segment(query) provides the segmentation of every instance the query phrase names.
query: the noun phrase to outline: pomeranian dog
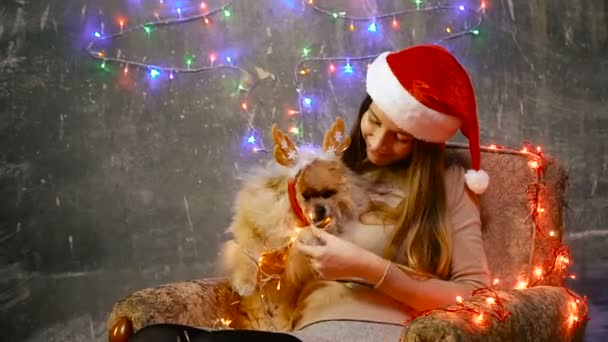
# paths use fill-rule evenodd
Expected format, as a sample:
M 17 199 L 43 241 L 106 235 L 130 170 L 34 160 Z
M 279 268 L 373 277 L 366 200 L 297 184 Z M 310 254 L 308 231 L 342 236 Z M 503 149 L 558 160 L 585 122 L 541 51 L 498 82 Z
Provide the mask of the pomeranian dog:
M 228 278 L 232 287 L 241 297 L 238 303 L 238 317 L 233 317 L 231 328 L 291 331 L 300 293 L 307 283 L 318 278 L 310 264 L 309 259 L 291 247 L 296 239 L 307 244 L 316 244 L 316 239 L 306 227 L 312 224 L 333 234 L 339 235 L 369 210 L 370 202 L 364 180 L 352 172 L 341 162 L 340 157 L 350 143 L 350 137 L 344 135 L 344 121 L 339 117 L 325 135 L 322 150 L 312 147 L 296 147 L 287 135 L 282 132 L 274 125 L 272 129 L 275 162 L 254 171 L 237 194 L 232 222 L 227 231 L 233 237 L 221 247 L 219 264 L 221 273 Z

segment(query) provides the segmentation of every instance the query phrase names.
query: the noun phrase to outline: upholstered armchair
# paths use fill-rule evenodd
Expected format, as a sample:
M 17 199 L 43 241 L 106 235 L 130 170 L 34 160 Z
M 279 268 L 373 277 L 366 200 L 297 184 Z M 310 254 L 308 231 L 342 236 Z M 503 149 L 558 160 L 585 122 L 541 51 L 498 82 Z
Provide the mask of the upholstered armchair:
M 492 146 L 482 151 L 482 167 L 489 173 L 491 181 L 490 188 L 480 197 L 485 249 L 494 281 L 492 288 L 480 290 L 470 298 L 447 307 L 422 313 L 406 324 L 401 337 L 402 341 L 489 341 L 563 341 L 582 340 L 587 312 L 586 300 L 563 286 L 570 261 L 567 247 L 562 244 L 563 229 L 562 216 L 567 176 L 556 160 L 538 154 L 531 146 L 520 151 Z M 112 342 L 127 341 L 129 335 L 148 325 L 159 323 L 183 324 L 196 327 L 220 327 L 237 314 L 234 302 L 238 301 L 238 295 L 232 291 L 225 279 L 209 278 L 164 285 L 154 288 L 140 290 L 118 301 L 114 306 L 108 318 L 109 337 Z M 466 146 L 450 145 L 446 156 L 465 165 L 469 162 Z

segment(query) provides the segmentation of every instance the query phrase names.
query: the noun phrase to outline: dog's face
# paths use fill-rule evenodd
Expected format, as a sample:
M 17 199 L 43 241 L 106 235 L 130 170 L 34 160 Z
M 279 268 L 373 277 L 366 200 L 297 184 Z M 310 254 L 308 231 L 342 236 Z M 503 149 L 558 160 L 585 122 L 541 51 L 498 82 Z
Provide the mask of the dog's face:
M 345 223 L 361 214 L 359 209 L 367 206 L 363 200 L 365 196 L 359 187 L 353 184 L 354 177 L 339 158 L 350 144 L 351 138 L 345 135 L 344 121 L 338 117 L 332 126 L 325 134 L 323 141 L 323 153 L 331 158 L 322 157 L 309 159 L 310 155 L 306 155 L 300 158 L 300 151 L 293 143 L 290 138 L 274 125 L 272 129 L 273 139 L 275 144 L 274 153 L 275 160 L 280 164 L 287 167 L 301 167 L 296 177 L 296 191 L 299 204 L 312 223 L 319 227 L 338 234 Z
M 298 176 L 296 186 L 296 190 L 299 202 L 304 212 L 315 225 L 321 228 L 329 229 L 338 227 L 346 220 L 351 219 L 357 210 L 356 205 L 352 198 L 359 195 L 355 188 L 349 182 L 350 174 L 346 167 L 338 160 L 332 160 L 316 159 L 302 169 Z

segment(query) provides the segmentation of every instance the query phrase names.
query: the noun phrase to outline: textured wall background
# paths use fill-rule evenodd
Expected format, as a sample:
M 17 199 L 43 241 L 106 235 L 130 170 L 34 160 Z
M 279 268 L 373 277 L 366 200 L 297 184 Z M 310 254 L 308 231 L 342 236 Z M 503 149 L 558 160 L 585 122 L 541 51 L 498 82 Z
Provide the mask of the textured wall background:
M 446 26 L 459 27 L 464 21 L 445 14 L 418 14 L 400 18 L 401 31 L 390 30 L 390 19 L 376 36 L 359 29 L 355 33 L 295 0 L 235 0 L 231 19 L 210 18 L 214 23 L 206 29 L 200 20 L 152 32 L 150 39 L 139 33 L 120 38 L 107 47 L 108 56 L 120 55 L 160 63 L 181 64 L 185 53 L 198 54 L 195 63 L 206 64 L 209 52 L 231 52 L 235 63 L 249 72 L 256 83 L 248 101 L 250 113 L 239 110 L 243 94 L 233 91 L 242 74 L 227 69 L 177 77 L 174 81 L 153 80 L 133 69 L 125 78 L 117 68 L 107 73 L 82 50 L 101 21 L 114 31 L 116 16 L 126 15 L 129 25 L 153 19 L 158 1 L 118 0 L 3 0 L 0 4 L 0 260 L 0 335 L 5 341 L 105 341 L 105 317 L 114 301 L 138 288 L 209 275 L 223 230 L 227 225 L 239 175 L 265 157 L 241 148 L 250 121 L 262 134 L 274 121 L 286 128 L 293 120 L 285 113 L 297 103 L 293 72 L 305 45 L 311 48 L 311 56 L 367 55 L 442 38 Z M 469 70 L 477 90 L 483 142 L 519 147 L 524 140 L 542 145 L 547 153 L 559 158 L 572 176 L 568 195 L 567 238 L 572 245 L 578 279 L 570 285 L 590 297 L 592 308 L 588 341 L 607 334 L 608 296 L 603 285 L 608 279 L 608 153 L 606 145 L 608 133 L 608 4 L 602 1 L 491 0 L 479 37 L 465 37 L 442 43 L 457 55 Z M 327 63 L 310 63 L 311 75 L 304 87 L 314 91 L 316 109 L 304 118 L 304 139 L 316 141 L 335 113 L 345 116 L 350 124 L 363 94 L 364 62 L 353 62 L 356 72 L 349 77 L 325 75 Z M 323 7 L 347 10 L 349 14 L 367 16 L 412 7 L 412 1 L 380 1 L 316 0 Z M 188 6 L 195 2 L 165 0 L 165 6 Z M 209 0 L 209 8 L 226 3 Z

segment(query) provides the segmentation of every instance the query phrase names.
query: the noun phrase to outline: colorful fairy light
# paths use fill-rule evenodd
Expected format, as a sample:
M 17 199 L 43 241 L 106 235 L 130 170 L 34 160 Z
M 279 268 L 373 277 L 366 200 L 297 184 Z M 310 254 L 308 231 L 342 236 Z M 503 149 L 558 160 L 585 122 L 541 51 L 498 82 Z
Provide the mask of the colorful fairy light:
M 375 32 L 373 33 L 377 32 L 377 25 L 375 21 L 373 21 L 368 27 L 368 31 L 371 32 Z
M 158 78 L 156 77 L 160 76 L 160 72 L 156 69 L 151 69 L 150 72 L 150 77 L 153 78 Z
M 344 68 L 344 72 L 347 74 L 349 74 L 353 73 L 353 68 L 351 64 L 349 63 L 351 62 L 347 62 L 347 63 Z

